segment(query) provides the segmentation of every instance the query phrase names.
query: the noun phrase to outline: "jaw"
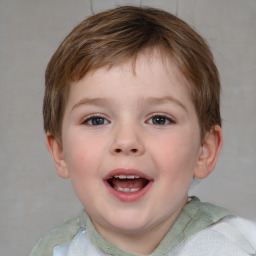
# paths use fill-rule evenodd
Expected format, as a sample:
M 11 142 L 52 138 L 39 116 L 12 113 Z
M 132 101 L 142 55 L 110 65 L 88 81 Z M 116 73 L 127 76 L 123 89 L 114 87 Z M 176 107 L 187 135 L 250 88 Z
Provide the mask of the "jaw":
M 118 211 L 118 215 L 112 217 L 112 225 L 115 224 L 114 227 L 110 228 L 99 226 L 98 223 L 94 223 L 95 227 L 99 230 L 102 236 L 108 241 L 117 246 L 125 251 L 132 253 L 144 255 L 148 255 L 152 253 L 156 248 L 174 222 L 182 208 L 167 218 L 164 218 L 157 223 L 152 222 L 152 218 L 148 219 L 145 215 L 141 214 L 141 210 L 143 210 L 143 207 L 138 211 L 135 212 L 127 210 L 125 206 L 122 211 Z M 125 202 L 126 206 L 130 203 Z

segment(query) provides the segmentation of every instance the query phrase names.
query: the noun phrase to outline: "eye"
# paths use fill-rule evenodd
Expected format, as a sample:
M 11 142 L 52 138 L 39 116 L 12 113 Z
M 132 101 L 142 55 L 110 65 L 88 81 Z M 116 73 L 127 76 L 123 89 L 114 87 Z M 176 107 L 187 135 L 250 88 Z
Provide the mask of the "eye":
M 175 123 L 173 119 L 164 115 L 156 115 L 152 116 L 150 119 L 149 118 L 147 122 L 150 124 L 157 125 L 161 126 L 170 124 Z
M 84 120 L 82 124 L 88 125 L 91 126 L 98 126 L 102 125 L 109 124 L 109 121 L 103 117 L 99 116 L 92 116 Z

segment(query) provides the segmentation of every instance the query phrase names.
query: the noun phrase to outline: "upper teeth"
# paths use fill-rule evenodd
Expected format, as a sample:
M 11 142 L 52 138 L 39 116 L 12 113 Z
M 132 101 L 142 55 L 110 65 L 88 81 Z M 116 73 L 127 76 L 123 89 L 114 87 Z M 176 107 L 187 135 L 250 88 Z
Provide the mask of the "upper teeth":
M 137 178 L 135 179 L 140 178 L 140 176 L 134 175 L 116 175 L 113 177 L 121 179 L 134 179 Z

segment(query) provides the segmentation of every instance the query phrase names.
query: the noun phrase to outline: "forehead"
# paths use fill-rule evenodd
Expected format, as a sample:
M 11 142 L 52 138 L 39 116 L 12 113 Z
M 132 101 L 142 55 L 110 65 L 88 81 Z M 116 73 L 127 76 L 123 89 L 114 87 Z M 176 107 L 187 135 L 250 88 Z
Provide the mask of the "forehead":
M 143 79 L 147 77 L 148 73 L 151 73 L 155 79 L 161 81 L 164 75 L 166 77 L 168 76 L 171 80 L 175 80 L 186 87 L 190 94 L 191 88 L 190 84 L 177 65 L 175 59 L 166 52 L 157 48 L 154 49 L 147 49 L 135 56 L 127 60 L 125 60 L 117 64 L 108 64 L 97 68 L 93 68 L 90 70 L 78 81 L 71 83 L 71 89 L 75 84 L 79 84 L 83 83 L 88 80 L 99 80 L 100 78 L 105 79 L 112 73 L 124 77 L 127 75 L 131 75 L 135 77 Z M 97 88 L 94 89 L 97 90 Z
M 179 70 L 175 62 L 170 59 L 164 58 L 159 54 L 153 53 L 155 54 L 142 54 L 137 57 L 136 61 L 130 60 L 119 65 L 112 66 L 111 68 L 107 67 L 102 67 L 98 69 L 91 71 L 80 80 L 72 84 L 68 101 L 67 107 L 72 108 L 80 102 L 104 102 L 110 101 L 112 105 L 121 101 L 124 103 L 132 102 L 136 105 L 142 102 L 165 102 L 166 99 L 171 98 L 182 104 L 179 105 L 187 105 L 188 108 L 194 108 L 193 104 L 191 100 L 190 92 L 188 83 L 185 78 Z M 99 101 L 99 99 L 104 99 L 103 101 Z M 156 101 L 152 100 L 154 97 Z

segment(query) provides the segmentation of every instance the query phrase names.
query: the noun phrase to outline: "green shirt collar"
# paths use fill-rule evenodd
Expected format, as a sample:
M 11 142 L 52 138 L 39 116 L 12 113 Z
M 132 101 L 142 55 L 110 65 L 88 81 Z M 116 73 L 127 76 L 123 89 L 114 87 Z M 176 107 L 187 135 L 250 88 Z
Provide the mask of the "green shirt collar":
M 158 256 L 165 255 L 173 248 L 181 242 L 192 235 L 205 228 L 215 223 L 224 217 L 230 214 L 230 213 L 227 209 L 213 205 L 209 203 L 201 203 L 197 197 L 191 197 L 189 202 L 187 204 L 183 209 L 174 223 L 159 245 L 151 255 L 152 256 Z M 137 256 L 134 254 L 128 253 L 124 251 L 112 244 L 106 241 L 96 230 L 87 214 L 86 214 L 84 210 L 80 218 L 81 222 L 81 226 L 85 228 L 89 237 L 91 242 L 105 253 L 112 255 L 127 256 Z

